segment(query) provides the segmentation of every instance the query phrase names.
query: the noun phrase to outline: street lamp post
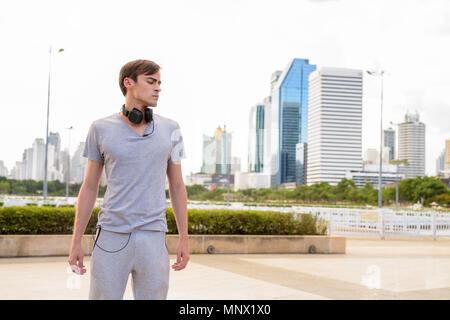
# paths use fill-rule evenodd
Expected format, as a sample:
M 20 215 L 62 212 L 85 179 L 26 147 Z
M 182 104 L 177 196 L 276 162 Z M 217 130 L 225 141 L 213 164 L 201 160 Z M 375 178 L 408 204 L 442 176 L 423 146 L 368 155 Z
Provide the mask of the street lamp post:
M 223 178 L 219 180 L 219 182 L 224 183 L 228 184 L 227 185 L 227 207 L 229 204 L 229 185 L 230 183 L 229 178 Z
M 396 166 L 396 210 L 398 210 L 399 196 L 399 179 L 400 181 L 399 172 L 399 165 L 408 165 L 408 161 L 406 160 L 393 160 L 389 163 L 397 165 Z
M 399 165 L 407 165 L 409 164 L 408 160 L 403 159 L 399 160 L 400 159 L 394 159 L 396 160 L 391 160 L 390 164 L 395 164 L 396 166 L 396 210 L 398 210 L 399 196 Z M 390 123 L 392 125 L 400 125 L 397 123 L 393 123 L 391 120 Z
M 48 85 L 48 96 L 47 111 L 47 115 L 46 136 L 45 154 L 44 171 L 44 177 L 43 194 L 43 198 L 44 202 L 46 201 L 47 197 L 47 179 L 48 157 L 48 139 L 49 121 L 49 117 L 50 95 L 51 73 L 51 62 L 52 50 L 52 46 L 50 46 L 49 53 L 49 64 Z M 61 47 L 58 51 L 58 53 L 63 51 L 65 50 Z
M 66 201 L 68 204 L 69 186 L 71 175 L 71 165 L 70 148 L 70 137 L 71 131 L 73 128 L 73 126 L 68 127 L 70 128 L 66 128 L 69 132 L 68 143 L 69 141 L 68 150 L 68 170 L 66 186 Z
M 382 206 L 382 148 L 383 140 L 382 142 L 383 134 L 383 124 L 382 120 L 383 112 L 383 77 L 385 73 L 385 71 L 383 70 L 378 72 L 376 71 L 366 71 L 369 75 L 378 76 L 378 74 L 381 78 L 381 106 L 380 127 L 380 148 L 379 165 L 380 163 L 379 170 L 379 186 L 378 203 L 380 209 Z

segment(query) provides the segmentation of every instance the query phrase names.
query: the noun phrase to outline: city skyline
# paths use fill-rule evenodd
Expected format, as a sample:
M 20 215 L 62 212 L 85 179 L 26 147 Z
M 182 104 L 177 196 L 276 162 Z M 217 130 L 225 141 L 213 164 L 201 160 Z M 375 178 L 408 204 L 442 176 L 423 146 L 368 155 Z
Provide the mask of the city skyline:
M 199 171 L 201 165 L 202 135 L 225 123 L 229 131 L 234 133 L 233 155 L 247 160 L 248 118 L 241 116 L 270 92 L 270 77 L 274 71 L 283 69 L 291 58 L 302 58 L 319 67 L 353 68 L 363 70 L 380 68 L 388 71 L 385 81 L 384 129 L 389 128 L 389 122 L 402 122 L 405 112 L 417 110 L 426 126 L 426 175 L 434 175 L 436 160 L 441 152 L 443 143 L 450 137 L 450 102 L 445 93 L 450 80 L 443 76 L 450 68 L 447 58 L 450 50 L 442 44 L 450 38 L 450 10 L 444 1 L 429 3 L 422 1 L 377 2 L 339 1 L 261 2 L 246 1 L 209 4 L 206 0 L 175 4 L 179 11 L 167 4 L 131 2 L 128 8 L 108 3 L 108 15 L 102 15 L 103 6 L 98 2 L 87 7 L 84 1 L 68 6 L 44 1 L 38 4 L 29 1 L 29 9 L 25 13 L 17 3 L 4 4 L 0 13 L 0 25 L 6 32 L 1 36 L 7 50 L 1 52 L 0 66 L 8 76 L 3 77 L 0 84 L 7 94 L 2 99 L 2 111 L 11 110 L 25 116 L 16 122 L 6 115 L 0 120 L 1 148 L 0 156 L 9 170 L 22 158 L 23 150 L 37 138 L 45 138 L 45 124 L 47 99 L 48 47 L 53 44 L 52 71 L 52 91 L 50 103 L 50 131 L 61 133 L 61 150 L 68 146 L 68 127 L 73 126 L 70 153 L 73 154 L 78 143 L 85 141 L 89 125 L 95 120 L 119 111 L 123 100 L 117 81 L 119 68 L 129 60 L 146 57 L 162 65 L 162 94 L 156 112 L 178 121 L 185 140 L 190 142 L 186 149 L 187 157 L 183 162 L 183 175 Z M 362 149 L 378 148 L 379 144 L 379 125 L 380 79 L 364 76 Z M 136 16 L 133 27 L 140 30 L 130 34 L 119 22 L 123 16 Z M 158 12 L 150 18 L 158 27 L 156 32 L 146 27 L 147 12 Z M 64 52 L 56 54 L 59 47 L 65 48 Z M 261 50 L 263 42 L 270 45 Z M 138 13 L 132 5 L 141 7 Z

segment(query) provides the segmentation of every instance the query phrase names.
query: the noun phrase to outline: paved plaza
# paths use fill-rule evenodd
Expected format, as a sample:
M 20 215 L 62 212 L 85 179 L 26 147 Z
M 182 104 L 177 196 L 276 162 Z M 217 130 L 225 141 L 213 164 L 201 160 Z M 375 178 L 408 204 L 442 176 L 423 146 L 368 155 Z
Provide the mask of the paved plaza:
M 450 238 L 430 239 L 401 239 L 357 238 L 347 237 L 347 245 L 346 254 L 193 254 L 187 268 L 179 273 L 171 270 L 168 299 L 200 299 L 204 300 L 227 299 L 293 299 L 297 300 L 348 299 L 450 299 Z M 0 299 L 87 299 L 89 288 L 90 257 L 86 256 L 84 260 L 89 272 L 85 275 L 78 276 L 68 271 L 67 257 L 0 258 Z M 130 277 L 124 299 L 133 299 Z M 177 258 L 171 255 L 171 264 Z

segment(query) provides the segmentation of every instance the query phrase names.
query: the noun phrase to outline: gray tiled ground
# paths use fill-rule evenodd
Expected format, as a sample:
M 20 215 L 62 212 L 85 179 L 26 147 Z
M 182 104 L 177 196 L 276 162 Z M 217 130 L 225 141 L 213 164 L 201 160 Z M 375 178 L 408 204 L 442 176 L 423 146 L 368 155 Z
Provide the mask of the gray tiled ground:
M 376 238 L 347 238 L 347 253 L 343 255 L 308 255 L 300 254 L 240 255 L 192 255 L 187 269 L 180 272 L 171 271 L 170 280 L 169 299 L 374 299 L 450 299 L 450 239 L 427 240 L 421 239 L 394 239 L 380 240 Z M 48 257 L 44 258 L 0 258 L 0 299 L 87 299 L 89 286 L 89 272 L 83 276 L 78 276 L 67 271 L 67 257 Z M 124 299 L 133 299 L 129 281 Z M 85 257 L 85 265 L 89 268 L 90 257 Z M 175 261 L 175 256 L 171 256 L 171 261 Z

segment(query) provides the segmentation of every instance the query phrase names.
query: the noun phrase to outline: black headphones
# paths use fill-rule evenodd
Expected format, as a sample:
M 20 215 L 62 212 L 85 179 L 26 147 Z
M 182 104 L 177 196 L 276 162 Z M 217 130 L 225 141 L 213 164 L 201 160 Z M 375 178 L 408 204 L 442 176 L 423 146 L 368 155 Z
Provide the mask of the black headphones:
M 143 113 L 139 110 L 135 108 L 134 108 L 130 111 L 128 111 L 125 107 L 125 103 L 122 107 L 122 112 L 132 123 L 139 124 L 141 123 L 143 118 L 144 118 L 147 123 L 150 123 L 153 119 L 153 111 L 151 108 L 147 107 L 145 110 L 145 116 L 143 116 Z

